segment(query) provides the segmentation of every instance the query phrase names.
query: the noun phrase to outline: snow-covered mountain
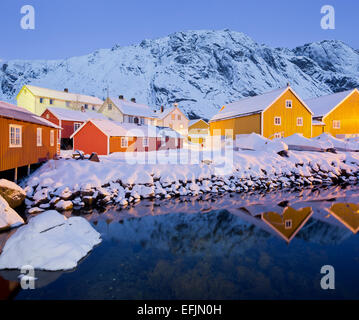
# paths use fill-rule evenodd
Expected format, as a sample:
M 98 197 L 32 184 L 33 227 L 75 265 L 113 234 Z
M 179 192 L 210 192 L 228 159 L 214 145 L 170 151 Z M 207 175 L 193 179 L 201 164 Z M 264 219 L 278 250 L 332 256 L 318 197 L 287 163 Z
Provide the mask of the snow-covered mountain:
M 257 43 L 242 33 L 228 30 L 213 31 L 203 30 L 197 31 L 178 32 L 160 39 L 143 41 L 139 44 L 125 47 L 115 46 L 110 49 L 102 49 L 85 56 L 69 58 L 63 60 L 39 61 L 12 60 L 0 62 L 0 99 L 12 102 L 23 84 L 32 84 L 62 90 L 66 88 L 73 92 L 78 92 L 105 98 L 107 94 L 107 86 L 111 95 L 123 94 L 126 98 L 136 97 L 137 101 L 158 107 L 162 105 L 169 107 L 176 101 L 190 117 L 199 116 L 210 118 L 222 105 L 236 100 L 244 96 L 251 96 L 284 86 L 289 82 L 303 98 L 307 98 L 344 90 L 359 86 L 359 53 L 341 41 L 325 41 L 308 44 L 294 49 L 280 48 L 273 48 Z

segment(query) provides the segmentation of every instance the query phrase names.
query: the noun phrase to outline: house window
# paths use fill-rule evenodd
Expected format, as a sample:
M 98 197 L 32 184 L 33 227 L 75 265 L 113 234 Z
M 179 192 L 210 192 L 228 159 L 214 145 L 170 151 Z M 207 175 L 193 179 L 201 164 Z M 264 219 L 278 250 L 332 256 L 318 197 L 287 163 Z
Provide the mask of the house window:
M 290 219 L 286 220 L 285 221 L 285 229 L 289 229 L 292 228 L 292 220 Z
M 274 117 L 274 125 L 281 125 L 281 117 Z
M 92 109 L 94 112 L 96 109 L 96 108 L 93 104 Z
M 50 130 L 50 146 L 54 146 L 55 142 L 54 141 L 55 136 L 54 138 L 54 130 Z
M 41 104 L 45 101 L 44 100 L 43 98 L 40 98 L 40 102 Z
M 50 105 L 54 104 L 53 103 L 53 99 L 50 99 L 49 102 Z
M 128 121 L 129 123 L 133 123 L 134 121 L 133 116 L 128 116 Z
M 303 126 L 303 118 L 302 117 L 298 117 L 297 120 L 297 126 Z
M 70 107 L 70 102 L 68 101 L 66 101 L 66 107 Z
M 85 104 L 84 107 L 86 109 L 88 109 L 88 104 Z
M 49 120 L 50 116 L 47 112 L 46 117 L 47 120 L 48 118 Z
M 340 129 L 340 120 L 333 120 L 333 129 Z
M 175 120 L 175 114 L 172 114 L 171 117 L 172 120 Z
M 108 104 L 108 110 L 112 110 L 112 104 Z
M 286 100 L 285 105 L 286 103 L 286 108 L 292 108 L 292 100 Z
M 37 146 L 42 146 L 42 128 L 37 128 Z
M 145 137 L 143 139 L 143 147 L 148 147 L 149 143 L 148 139 L 149 138 Z
M 22 127 L 18 125 L 10 125 L 9 139 L 9 143 L 10 147 L 22 147 Z
M 144 118 L 140 118 L 140 124 L 143 124 L 141 125 L 145 124 L 145 119 Z
M 181 120 L 181 115 L 178 115 L 177 119 L 178 117 L 178 120 Z
M 128 146 L 128 138 L 126 137 L 121 137 L 121 148 L 127 148 Z
M 274 138 L 282 138 L 282 133 L 278 132 L 280 133 L 274 133 Z
M 82 123 L 74 123 L 74 132 L 75 132 L 81 127 Z

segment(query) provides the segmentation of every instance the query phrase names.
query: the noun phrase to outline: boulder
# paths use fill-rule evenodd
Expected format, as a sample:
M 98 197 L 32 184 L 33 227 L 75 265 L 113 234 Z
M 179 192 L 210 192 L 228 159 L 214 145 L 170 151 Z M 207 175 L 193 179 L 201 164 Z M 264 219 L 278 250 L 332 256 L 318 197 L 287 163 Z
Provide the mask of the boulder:
M 26 197 L 26 192 L 19 186 L 13 182 L 9 181 L 5 179 L 0 179 L 0 195 L 6 200 L 8 204 L 11 208 L 15 208 L 21 205 L 25 199 Z
M 24 223 L 24 220 L 12 209 L 4 198 L 0 195 L 0 230 L 16 227 Z

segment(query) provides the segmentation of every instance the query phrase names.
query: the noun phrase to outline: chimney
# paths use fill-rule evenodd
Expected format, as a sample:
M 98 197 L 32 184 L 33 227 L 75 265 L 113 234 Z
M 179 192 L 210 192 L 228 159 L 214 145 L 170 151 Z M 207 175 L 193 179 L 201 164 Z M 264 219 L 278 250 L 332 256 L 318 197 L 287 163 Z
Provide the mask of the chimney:
M 161 106 L 160 110 L 162 114 L 164 111 L 164 106 Z
M 68 88 L 64 88 L 64 92 L 68 93 L 69 92 Z
M 290 87 L 290 83 L 288 81 L 287 83 L 287 87 Z
M 131 102 L 136 103 L 136 99 L 135 98 L 131 98 Z
M 119 95 L 119 97 L 117 97 L 121 100 L 124 100 L 124 96 L 123 95 Z
M 174 106 L 177 107 L 178 105 L 178 103 L 174 103 Z

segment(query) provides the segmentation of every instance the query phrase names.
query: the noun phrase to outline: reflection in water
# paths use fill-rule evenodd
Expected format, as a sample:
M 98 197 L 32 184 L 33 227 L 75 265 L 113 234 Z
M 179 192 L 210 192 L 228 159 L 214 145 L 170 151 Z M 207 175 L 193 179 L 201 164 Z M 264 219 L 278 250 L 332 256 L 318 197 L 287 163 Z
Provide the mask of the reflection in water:
M 266 212 L 262 214 L 262 218 L 264 222 L 265 222 L 286 241 L 289 243 L 295 236 L 301 228 L 302 228 L 312 215 L 313 211 L 311 207 L 308 207 L 297 210 L 291 207 L 286 207 L 281 214 L 274 212 Z
M 275 193 L 246 195 L 238 194 L 219 197 L 182 198 L 164 202 L 154 201 L 143 201 L 135 206 L 126 209 L 108 208 L 102 213 L 95 211 L 84 215 L 102 235 L 103 242 L 71 272 L 36 272 L 39 282 L 35 291 L 22 291 L 17 295 L 18 299 L 202 299 L 254 299 L 299 298 L 304 299 L 319 298 L 359 298 L 359 279 L 351 278 L 359 266 L 359 246 L 352 232 L 359 228 L 358 207 L 352 203 L 359 203 L 356 189 L 329 188 L 325 189 L 309 189 L 291 193 L 280 191 Z M 339 278 L 334 294 L 320 289 L 320 267 L 325 264 L 331 264 L 344 276 Z M 11 281 L 17 280 L 17 271 L 1 271 L 0 276 Z
M 358 232 L 359 228 L 359 207 L 357 204 L 351 203 L 335 203 L 329 208 L 331 209 L 327 209 L 328 212 L 337 219 L 345 226 L 355 234 Z

